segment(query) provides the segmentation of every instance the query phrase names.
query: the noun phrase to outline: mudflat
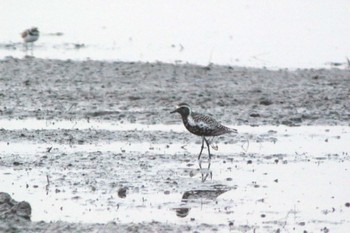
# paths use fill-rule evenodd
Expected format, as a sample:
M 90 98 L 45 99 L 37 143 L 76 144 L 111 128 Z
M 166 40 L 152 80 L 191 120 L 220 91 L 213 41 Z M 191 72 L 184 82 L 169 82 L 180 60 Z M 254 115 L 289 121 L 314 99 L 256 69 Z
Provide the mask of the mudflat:
M 1 79 L 1 118 L 16 118 L 32 117 L 40 119 L 77 119 L 94 118 L 107 120 L 136 122 L 148 124 L 161 124 L 174 123 L 175 117 L 169 116 L 168 111 L 180 102 L 187 102 L 193 106 L 194 110 L 213 114 L 223 122 L 236 125 L 277 125 L 281 124 L 292 125 L 348 125 L 350 120 L 349 104 L 350 86 L 350 70 L 328 69 L 272 70 L 212 65 L 207 67 L 186 64 L 180 65 L 157 63 L 131 63 L 92 61 L 50 60 L 30 58 L 26 59 L 9 58 L 1 61 L 0 65 Z
M 0 61 L 0 192 L 0 231 L 7 232 L 221 232 L 243 232 L 262 231 L 266 232 L 305 231 L 341 232 L 349 228 L 350 194 L 346 186 L 349 175 L 350 153 L 346 145 L 350 138 L 350 71 L 342 69 L 321 69 L 273 70 L 230 66 L 125 62 L 56 60 L 32 58 L 18 59 L 10 57 Z M 222 136 L 214 140 L 218 147 L 211 162 L 197 160 L 201 139 L 185 131 L 179 116 L 170 113 L 180 101 L 191 104 L 193 110 L 210 115 L 225 125 L 238 129 L 238 134 Z

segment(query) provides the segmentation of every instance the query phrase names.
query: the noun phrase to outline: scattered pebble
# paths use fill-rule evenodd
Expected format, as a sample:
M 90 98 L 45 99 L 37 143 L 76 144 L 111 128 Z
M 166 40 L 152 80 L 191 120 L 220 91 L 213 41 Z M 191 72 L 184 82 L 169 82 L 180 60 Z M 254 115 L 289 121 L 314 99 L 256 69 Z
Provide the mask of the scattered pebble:
M 122 198 L 126 198 L 127 189 L 129 188 L 123 187 L 121 188 L 119 188 L 118 193 L 118 197 Z

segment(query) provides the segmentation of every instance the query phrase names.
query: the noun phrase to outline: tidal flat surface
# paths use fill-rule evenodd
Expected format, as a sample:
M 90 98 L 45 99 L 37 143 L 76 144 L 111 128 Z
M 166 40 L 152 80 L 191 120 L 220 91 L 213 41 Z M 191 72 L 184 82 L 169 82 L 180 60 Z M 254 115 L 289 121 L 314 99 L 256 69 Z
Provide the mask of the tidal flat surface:
M 293 232 L 345 232 L 350 228 L 349 154 L 349 73 L 345 70 L 282 70 L 276 71 L 219 66 L 203 66 L 142 63 L 127 63 L 88 61 L 80 62 L 37 59 L 33 58 L 21 59 L 8 58 L 0 62 L 1 77 L 0 162 L 0 191 L 8 193 L 17 201 L 26 200 L 32 207 L 31 222 L 22 223 L 5 221 L 0 224 L 0 229 L 5 232 L 14 229 L 19 232 L 131 232 L 195 232 Z M 188 133 L 183 127 L 180 116 L 168 114 L 180 102 L 189 102 L 196 111 L 212 115 L 226 125 L 238 129 L 239 133 L 216 138 L 214 143 L 219 150 L 210 149 L 214 155 L 209 164 L 205 152 L 200 163 L 197 159 L 201 139 Z
M 270 232 L 295 230 L 312 232 L 322 228 L 343 233 L 350 225 L 348 215 L 350 210 L 346 205 L 349 201 L 350 191 L 347 187 L 348 183 L 350 159 L 347 143 L 350 139 L 350 128 L 346 126 L 302 126 L 298 127 L 278 126 L 238 126 L 239 135 L 229 135 L 216 139 L 218 150 L 213 150 L 214 156 L 209 164 L 205 153 L 201 162 L 196 161 L 200 146 L 196 138 L 186 133 L 182 125 L 166 125 L 116 124 L 108 129 L 104 126 L 112 123 L 101 121 L 86 123 L 66 121 L 46 123 L 51 126 L 41 128 L 42 120 L 25 120 L 0 120 L 2 124 L 0 181 L 3 189 L 16 199 L 28 201 L 32 206 L 32 221 L 54 222 L 59 221 L 70 222 L 110 224 L 145 224 L 155 222 L 187 226 L 207 225 L 206 230 L 249 232 L 255 229 Z M 164 139 L 164 134 L 172 136 Z M 30 125 L 27 129 L 23 123 Z M 146 134 L 148 139 L 142 139 Z

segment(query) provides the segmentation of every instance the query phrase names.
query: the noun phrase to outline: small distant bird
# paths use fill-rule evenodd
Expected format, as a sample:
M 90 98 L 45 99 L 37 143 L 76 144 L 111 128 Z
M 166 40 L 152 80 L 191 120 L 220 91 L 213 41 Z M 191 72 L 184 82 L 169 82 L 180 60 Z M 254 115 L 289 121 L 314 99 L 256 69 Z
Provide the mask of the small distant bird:
M 28 49 L 27 45 L 28 43 L 32 43 L 32 49 L 33 47 L 33 42 L 37 41 L 39 37 L 39 31 L 37 27 L 33 27 L 29 29 L 28 29 L 21 33 L 21 37 L 22 37 L 25 43 L 26 49 L 26 50 Z
M 200 159 L 204 146 L 204 142 L 206 143 L 208 150 L 209 160 L 211 157 L 209 143 L 208 139 L 205 137 L 213 137 L 221 135 L 228 133 L 237 133 L 237 129 L 232 129 L 222 125 L 213 118 L 209 116 L 193 112 L 192 111 L 191 106 L 185 103 L 180 103 L 174 111 L 169 113 L 173 113 L 177 112 L 182 116 L 183 123 L 187 130 L 193 134 L 197 135 L 202 137 L 202 144 L 200 152 L 198 156 L 198 160 Z

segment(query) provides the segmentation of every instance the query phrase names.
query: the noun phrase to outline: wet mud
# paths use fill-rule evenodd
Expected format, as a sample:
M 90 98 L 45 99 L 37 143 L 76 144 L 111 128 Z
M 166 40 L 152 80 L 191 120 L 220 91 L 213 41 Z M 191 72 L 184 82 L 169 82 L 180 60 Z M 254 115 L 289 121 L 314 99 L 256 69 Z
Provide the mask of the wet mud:
M 8 58 L 0 62 L 1 80 L 1 116 L 11 118 L 33 117 L 40 119 L 99 119 L 142 123 L 149 124 L 166 124 L 178 122 L 178 117 L 169 116 L 168 112 L 179 102 L 187 102 L 193 105 L 194 110 L 211 114 L 227 124 L 238 125 L 284 124 L 289 125 L 322 124 L 332 125 L 339 124 L 349 124 L 350 116 L 348 98 L 350 94 L 349 85 L 349 70 L 334 69 L 304 70 L 273 70 L 210 65 L 205 67 L 192 65 L 180 65 L 157 63 L 136 63 L 85 61 L 80 62 L 68 60 L 64 61 L 29 58 L 25 59 Z
M 23 60 L 8 58 L 0 62 L 1 101 L 0 114 L 0 193 L 0 232 L 237 232 L 346 232 L 350 225 L 350 192 L 348 186 L 350 155 L 348 144 L 350 137 L 349 117 L 350 75 L 349 70 L 270 70 L 223 66 L 207 66 L 89 61 L 77 62 L 28 58 Z M 214 116 L 224 124 L 238 129 L 239 134 L 221 136 L 214 140 L 213 157 L 210 163 L 205 152 L 201 161 L 197 160 L 201 139 L 186 132 L 179 117 L 168 113 L 180 102 L 189 102 L 195 110 Z

